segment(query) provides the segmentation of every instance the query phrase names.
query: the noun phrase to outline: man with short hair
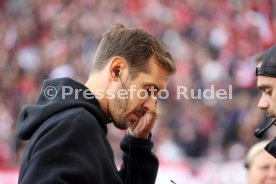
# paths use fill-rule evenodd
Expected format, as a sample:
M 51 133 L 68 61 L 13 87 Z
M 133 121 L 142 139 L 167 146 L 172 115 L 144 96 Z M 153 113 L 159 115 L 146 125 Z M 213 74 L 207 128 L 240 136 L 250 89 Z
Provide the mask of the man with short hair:
M 94 64 L 88 80 L 85 85 L 68 78 L 45 80 L 41 93 L 36 104 L 23 107 L 18 120 L 17 134 L 22 140 L 29 140 L 21 164 L 19 180 L 19 184 L 42 183 L 52 184 L 56 183 L 99 184 L 119 184 L 123 183 L 136 184 L 154 184 L 158 169 L 158 160 L 152 151 L 153 145 L 150 134 L 157 115 L 157 99 L 159 91 L 166 88 L 169 77 L 175 72 L 175 65 L 170 55 L 152 35 L 140 29 L 134 28 L 127 28 L 119 24 L 115 24 L 105 32 L 95 54 Z M 123 162 L 121 168 L 117 172 L 112 149 L 106 137 L 108 122 L 113 122 L 116 127 L 123 130 L 128 129 L 127 134 L 121 142 L 120 146 L 123 152 Z M 141 95 L 137 91 L 143 91 L 143 99 Z
M 262 54 L 257 58 L 257 66 L 256 70 L 257 80 L 257 86 L 258 88 L 262 93 L 261 97 L 258 104 L 258 107 L 266 112 L 266 115 L 270 118 L 275 118 L 276 116 L 276 45 L 275 45 L 269 49 Z M 276 158 L 276 138 L 274 138 L 274 140 L 269 143 L 265 148 L 268 152 Z

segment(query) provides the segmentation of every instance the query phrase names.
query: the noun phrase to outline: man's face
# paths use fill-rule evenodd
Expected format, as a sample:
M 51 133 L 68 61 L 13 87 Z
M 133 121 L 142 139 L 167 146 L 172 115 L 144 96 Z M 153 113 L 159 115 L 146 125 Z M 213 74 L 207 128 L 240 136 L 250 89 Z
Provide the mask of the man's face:
M 169 77 L 169 73 L 158 65 L 155 57 L 151 57 L 148 64 L 147 68 L 149 69 L 149 73 L 139 73 L 137 77 L 133 80 L 128 77 L 127 81 L 122 81 L 123 87 L 120 83 L 120 88 L 128 90 L 128 98 L 124 99 L 117 97 L 109 101 L 109 111 L 114 121 L 114 125 L 118 128 L 122 129 L 126 129 L 136 122 L 139 122 L 140 118 L 144 116 L 147 113 L 156 113 L 156 107 L 158 90 L 159 91 L 166 88 Z
M 269 118 L 276 117 L 276 78 L 269 77 L 265 76 L 258 76 L 257 79 L 257 86 L 262 93 L 258 105 L 258 107 L 266 112 L 266 114 Z
M 248 180 L 249 184 L 275 184 L 276 182 L 276 159 L 264 150 L 255 156 L 250 164 L 248 172 Z

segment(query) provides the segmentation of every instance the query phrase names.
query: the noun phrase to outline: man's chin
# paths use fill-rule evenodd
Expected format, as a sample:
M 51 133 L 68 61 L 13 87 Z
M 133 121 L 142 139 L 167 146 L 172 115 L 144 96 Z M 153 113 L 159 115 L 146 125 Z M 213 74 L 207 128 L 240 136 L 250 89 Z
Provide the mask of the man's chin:
M 115 127 L 121 130 L 126 130 L 128 127 L 126 123 L 121 123 L 115 122 L 113 123 Z

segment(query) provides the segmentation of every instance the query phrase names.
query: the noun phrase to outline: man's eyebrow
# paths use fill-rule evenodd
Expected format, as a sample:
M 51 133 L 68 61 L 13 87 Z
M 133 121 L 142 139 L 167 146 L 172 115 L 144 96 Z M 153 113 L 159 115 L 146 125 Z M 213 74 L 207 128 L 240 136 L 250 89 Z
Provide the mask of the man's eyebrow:
M 257 86 L 259 90 L 264 90 L 268 88 L 271 88 L 271 85 L 265 84 L 260 84 L 262 85 Z

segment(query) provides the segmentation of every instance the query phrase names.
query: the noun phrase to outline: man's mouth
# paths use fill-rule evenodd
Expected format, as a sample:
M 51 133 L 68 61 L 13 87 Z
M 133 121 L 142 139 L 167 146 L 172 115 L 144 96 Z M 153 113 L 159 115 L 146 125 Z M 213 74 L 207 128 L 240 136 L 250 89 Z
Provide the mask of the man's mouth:
M 266 116 L 269 118 L 274 118 L 276 116 L 271 113 L 266 111 Z
M 129 118 L 129 122 L 132 124 L 138 122 L 140 118 L 144 116 L 146 112 L 143 110 L 136 110 L 138 111 L 134 111 L 133 114 L 132 112 Z
M 136 123 L 139 119 L 140 118 L 138 114 L 134 113 L 132 113 L 129 118 L 129 122 L 132 124 Z
M 134 112 L 134 115 L 139 119 L 141 116 L 139 113 Z
M 139 118 L 145 115 L 146 111 L 144 110 L 136 110 L 138 111 L 134 112 L 136 116 L 140 117 Z

